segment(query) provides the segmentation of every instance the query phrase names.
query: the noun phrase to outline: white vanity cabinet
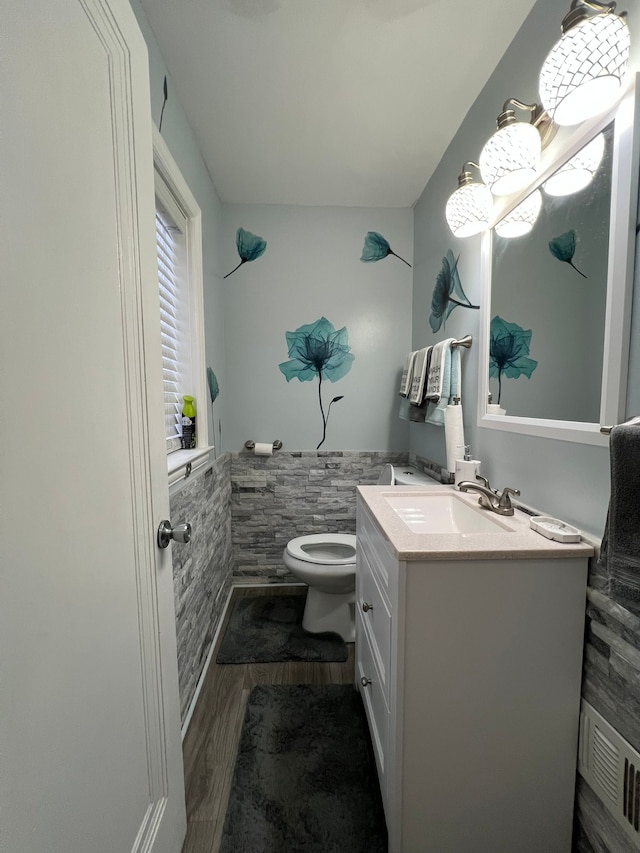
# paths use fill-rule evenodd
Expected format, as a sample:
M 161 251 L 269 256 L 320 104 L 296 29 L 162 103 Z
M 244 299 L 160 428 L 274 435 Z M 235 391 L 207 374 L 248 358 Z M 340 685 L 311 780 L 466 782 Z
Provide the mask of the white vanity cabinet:
M 543 540 L 541 556 L 517 556 L 526 531 L 514 532 L 513 551 L 483 559 L 445 552 L 405 553 L 388 534 L 376 513 L 373 486 L 359 489 L 357 525 L 356 683 L 365 704 L 378 771 L 389 835 L 389 853 L 570 853 L 576 764 L 587 567 L 591 548 L 583 544 L 554 557 L 557 544 Z

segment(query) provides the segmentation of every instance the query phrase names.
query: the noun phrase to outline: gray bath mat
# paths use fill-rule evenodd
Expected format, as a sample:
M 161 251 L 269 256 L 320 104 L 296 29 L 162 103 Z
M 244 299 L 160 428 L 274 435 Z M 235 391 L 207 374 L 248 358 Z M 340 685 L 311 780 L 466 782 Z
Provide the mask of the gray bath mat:
M 358 693 L 351 685 L 258 685 L 250 693 L 240 741 L 220 851 L 224 853 L 354 853 L 387 853 L 387 837 L 376 772 L 362 702 Z
M 242 596 L 237 599 L 217 655 L 217 664 L 232 664 L 295 661 L 318 662 L 344 662 L 347 658 L 347 648 L 340 636 L 334 633 L 310 634 L 301 627 L 306 595 L 270 595 L 266 596 Z

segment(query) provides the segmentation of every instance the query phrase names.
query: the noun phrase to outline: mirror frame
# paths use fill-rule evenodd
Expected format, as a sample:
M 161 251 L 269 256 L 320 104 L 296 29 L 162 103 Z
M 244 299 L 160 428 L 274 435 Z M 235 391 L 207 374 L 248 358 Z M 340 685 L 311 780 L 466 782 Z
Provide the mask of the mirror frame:
M 600 430 L 620 423 L 625 417 L 632 298 L 635 254 L 640 148 L 640 74 L 636 74 L 618 101 L 607 113 L 573 128 L 559 128 L 554 138 L 542 154 L 540 166 L 536 178 L 527 188 L 503 200 L 495 198 L 491 228 L 483 234 L 481 248 L 481 277 L 483 297 L 480 312 L 479 388 L 477 413 L 479 427 L 588 444 L 608 445 L 608 436 Z M 485 412 L 489 389 L 489 352 L 491 309 L 492 235 L 494 225 L 552 175 L 560 166 L 574 155 L 613 120 L 614 123 L 610 223 L 603 361 L 599 424 L 505 415 L 490 415 Z

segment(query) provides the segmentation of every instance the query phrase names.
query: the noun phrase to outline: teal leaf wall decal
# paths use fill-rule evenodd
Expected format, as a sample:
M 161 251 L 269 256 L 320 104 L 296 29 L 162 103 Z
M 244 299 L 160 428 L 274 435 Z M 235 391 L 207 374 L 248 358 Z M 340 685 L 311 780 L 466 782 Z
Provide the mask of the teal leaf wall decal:
M 432 310 L 429 320 L 430 325 L 434 333 L 438 332 L 456 306 L 479 310 L 479 305 L 472 305 L 464 292 L 457 269 L 459 257 L 455 258 L 450 248 L 442 261 L 442 267 L 437 276 L 432 298 L 431 306 Z
M 325 317 L 321 317 L 317 322 L 301 326 L 294 332 L 285 332 L 288 349 L 289 360 L 278 365 L 288 382 L 295 377 L 301 382 L 310 381 L 318 377 L 318 396 L 323 425 L 323 432 L 321 440 L 315 449 L 319 449 L 326 439 L 326 430 L 332 404 L 343 399 L 343 395 L 333 397 L 325 414 L 321 392 L 322 382 L 324 378 L 334 382 L 342 378 L 348 373 L 355 358 L 350 349 L 346 327 L 337 330 Z
M 360 261 L 367 263 L 376 262 L 385 258 L 389 255 L 393 255 L 405 263 L 408 267 L 412 267 L 405 259 L 398 255 L 392 250 L 388 241 L 379 232 L 369 231 L 366 235 L 363 249 Z
M 212 415 L 212 425 L 214 437 L 214 457 L 217 458 L 218 447 L 215 443 L 215 428 L 214 403 L 219 394 L 219 386 L 217 378 L 212 368 L 207 366 L 207 380 L 210 394 Z M 221 423 L 219 420 L 219 444 L 221 444 Z
M 508 378 L 517 378 L 523 374 L 529 379 L 538 364 L 536 360 L 529 358 L 532 330 L 525 330 L 517 324 L 508 322 L 497 315 L 491 320 L 490 329 L 490 343 L 489 378 L 498 378 L 498 404 L 500 404 L 502 375 Z
M 573 264 L 573 258 L 575 254 L 577 240 L 576 239 L 576 231 L 572 229 L 551 240 L 548 245 L 550 251 L 553 256 L 562 262 L 566 262 L 577 272 L 583 277 L 588 277 Z
M 260 237 L 240 227 L 237 231 L 236 236 L 236 245 L 238 253 L 241 259 L 240 262 L 231 272 L 224 276 L 225 279 L 237 270 L 243 264 L 247 262 L 252 262 L 263 255 L 267 246 L 267 241 Z
M 217 378 L 212 368 L 207 366 L 207 378 L 211 401 L 213 403 L 217 398 L 219 394 L 219 386 Z

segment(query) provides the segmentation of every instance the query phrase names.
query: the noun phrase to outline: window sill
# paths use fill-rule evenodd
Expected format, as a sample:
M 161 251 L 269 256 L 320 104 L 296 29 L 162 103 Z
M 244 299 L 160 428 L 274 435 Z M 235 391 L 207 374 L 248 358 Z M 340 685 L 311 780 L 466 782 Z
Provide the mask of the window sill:
M 167 460 L 168 482 L 170 486 L 193 475 L 197 472 L 202 470 L 208 464 L 212 447 L 202 447 L 188 450 L 177 450 L 167 455 Z

